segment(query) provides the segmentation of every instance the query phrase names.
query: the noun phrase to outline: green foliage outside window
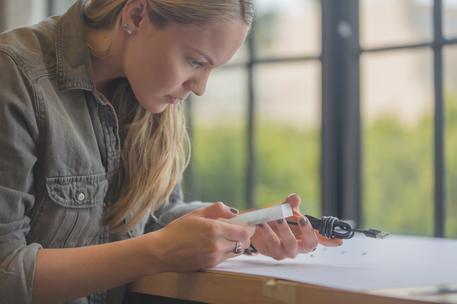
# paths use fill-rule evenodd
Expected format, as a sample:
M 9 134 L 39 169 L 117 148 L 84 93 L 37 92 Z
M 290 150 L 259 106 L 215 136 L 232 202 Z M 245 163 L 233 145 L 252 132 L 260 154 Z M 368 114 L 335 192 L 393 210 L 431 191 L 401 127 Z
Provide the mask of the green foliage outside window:
M 448 98 L 448 102 L 446 104 L 446 135 L 445 139 L 446 167 L 447 172 L 446 177 L 446 186 L 447 210 L 446 214 L 447 220 L 446 230 L 449 237 L 457 237 L 457 98 Z
M 383 117 L 373 121 L 364 128 L 364 165 L 363 180 L 364 216 L 367 224 L 396 233 L 423 235 L 433 235 L 433 115 L 429 114 L 418 121 L 417 125 L 407 126 L 394 117 Z M 279 202 L 290 192 L 297 192 L 303 199 L 303 208 L 306 213 L 319 214 L 320 170 L 319 148 L 320 142 L 320 130 L 316 128 L 305 131 L 273 124 L 263 123 L 256 126 L 259 131 L 256 138 L 258 166 L 257 205 L 260 207 Z M 244 128 L 241 124 L 231 123 L 212 126 L 195 125 L 195 150 L 194 169 L 201 200 L 209 201 L 221 200 L 241 209 L 245 208 L 244 194 L 245 190 L 245 145 Z M 447 235 L 457 238 L 457 98 L 448 98 L 446 105 L 446 155 Z

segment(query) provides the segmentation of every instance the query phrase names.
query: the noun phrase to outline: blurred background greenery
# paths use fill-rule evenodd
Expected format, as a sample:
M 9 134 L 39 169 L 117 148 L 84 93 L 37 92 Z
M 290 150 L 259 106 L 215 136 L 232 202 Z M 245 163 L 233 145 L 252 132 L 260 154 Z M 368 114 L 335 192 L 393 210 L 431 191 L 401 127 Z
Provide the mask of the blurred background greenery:
M 394 233 L 403 233 L 421 235 L 433 235 L 433 213 L 432 196 L 433 179 L 431 159 L 432 147 L 431 131 L 432 114 L 423 116 L 415 125 L 407 126 L 394 117 L 386 116 L 378 118 L 365 127 L 364 180 L 364 200 L 370 202 L 364 209 L 364 214 L 368 223 Z M 319 174 L 319 161 L 318 146 L 320 133 L 319 129 L 298 130 L 291 127 L 279 126 L 272 123 L 260 126 L 262 135 L 258 137 L 260 169 L 259 167 L 258 206 L 267 206 L 280 202 L 286 194 L 294 192 L 299 193 L 303 200 L 302 211 L 311 214 L 320 214 L 319 201 L 319 184 L 315 176 Z M 200 199 L 208 201 L 221 200 L 239 208 L 245 208 L 243 181 L 239 179 L 244 175 L 243 145 L 239 138 L 243 130 L 236 123 L 209 127 L 202 125 L 195 125 L 195 158 L 197 179 L 205 182 L 199 184 Z M 447 230 L 449 236 L 457 236 L 457 137 L 457 96 L 447 96 L 446 121 L 447 132 L 455 136 L 448 136 L 446 144 L 447 178 L 447 198 L 453 203 L 449 204 Z
M 257 26 L 252 33 L 255 46 L 255 58 L 260 59 L 254 68 L 255 120 L 254 142 L 256 151 L 256 183 L 254 187 L 257 206 L 262 207 L 281 202 L 287 194 L 295 192 L 301 195 L 303 212 L 321 216 L 321 77 L 321 63 L 318 57 L 321 51 L 321 1 L 305 0 L 271 1 L 257 0 Z M 434 232 L 434 128 L 433 53 L 428 47 L 365 54 L 361 56 L 361 86 L 362 154 L 362 206 L 364 225 L 382 229 L 393 233 L 432 236 Z M 193 162 L 193 190 L 186 193 L 188 197 L 208 201 L 221 200 L 242 209 L 246 208 L 247 116 L 247 76 L 243 66 L 247 59 L 247 52 L 244 47 L 231 62 L 235 67 L 214 73 L 209 83 L 206 96 L 193 100 L 192 115 L 194 153 Z M 433 0 L 360 0 L 360 45 L 369 48 L 429 41 L 433 36 Z M 457 81 L 457 48 L 452 45 L 444 47 L 445 119 L 446 237 L 457 237 Z M 444 32 L 447 37 L 456 37 L 457 0 L 444 1 Z M 296 63 L 281 62 L 263 63 L 262 58 L 290 58 L 304 54 L 318 58 Z

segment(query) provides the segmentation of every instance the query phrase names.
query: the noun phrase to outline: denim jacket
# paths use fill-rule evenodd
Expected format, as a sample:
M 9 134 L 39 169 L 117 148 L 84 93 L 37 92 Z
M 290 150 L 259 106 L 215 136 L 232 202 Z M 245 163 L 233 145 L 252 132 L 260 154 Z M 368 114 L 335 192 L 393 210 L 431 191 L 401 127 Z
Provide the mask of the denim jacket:
M 85 44 L 81 4 L 78 0 L 63 16 L 49 18 L 34 26 L 17 29 L 0 34 L 0 303 L 30 303 L 37 252 L 42 248 L 60 248 L 92 245 L 141 235 L 146 225 L 150 230 L 159 228 L 175 218 L 194 208 L 203 206 L 202 203 L 182 204 L 180 186 L 175 187 L 168 203 L 153 215 L 148 214 L 136 227 L 124 235 L 113 236 L 101 222 L 107 202 L 115 202 L 116 198 L 110 190 L 115 173 L 119 169 L 121 145 L 118 133 L 119 128 L 116 114 L 112 106 L 95 88 L 91 78 L 91 68 L 90 53 Z M 116 293 L 103 291 L 70 303 L 118 303 L 122 298 L 109 296 Z

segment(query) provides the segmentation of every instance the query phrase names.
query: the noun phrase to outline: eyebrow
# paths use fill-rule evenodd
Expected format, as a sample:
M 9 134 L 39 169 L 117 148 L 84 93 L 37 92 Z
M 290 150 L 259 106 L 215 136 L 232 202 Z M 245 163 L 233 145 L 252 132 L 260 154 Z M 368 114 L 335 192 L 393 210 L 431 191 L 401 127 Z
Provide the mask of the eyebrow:
M 206 54 L 202 51 L 198 49 L 194 48 L 192 48 L 192 50 L 198 53 L 202 56 L 207 60 L 209 64 L 214 66 L 214 61 Z

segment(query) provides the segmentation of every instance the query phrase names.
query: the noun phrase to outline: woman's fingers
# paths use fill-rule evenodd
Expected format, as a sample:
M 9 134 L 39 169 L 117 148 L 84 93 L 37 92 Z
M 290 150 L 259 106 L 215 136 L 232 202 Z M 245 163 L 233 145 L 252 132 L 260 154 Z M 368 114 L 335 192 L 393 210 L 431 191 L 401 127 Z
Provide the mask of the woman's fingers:
M 223 255 L 222 260 L 238 256 L 244 253 L 245 249 L 246 249 L 250 246 L 251 242 L 250 240 L 246 240 L 241 242 L 240 241 L 238 246 L 237 241 L 225 240 L 222 241 L 224 247 L 222 251 Z M 239 251 L 236 250 L 239 249 Z
M 270 256 L 277 260 L 281 260 L 285 258 L 294 258 L 298 254 L 299 250 L 297 239 L 284 219 L 266 224 L 262 224 L 258 225 L 255 236 L 253 239 L 255 247 L 259 250 L 260 253 Z
M 291 204 L 290 205 L 293 209 L 297 209 L 300 204 L 301 200 L 300 196 L 296 194 L 291 194 L 285 199 L 285 203 Z
M 234 224 L 224 221 L 220 220 L 222 221 L 217 221 L 218 223 L 217 227 L 221 230 L 221 236 L 225 239 L 233 241 L 243 241 L 247 240 L 251 238 L 255 232 L 256 229 L 255 226 L 247 225 Z
M 290 227 L 285 218 L 265 225 L 259 226 L 255 236 L 255 246 L 261 253 L 272 257 L 278 260 L 286 258 L 293 258 L 300 252 L 307 252 L 313 250 L 318 244 L 317 238 L 310 224 L 304 223 L 300 226 L 294 227 Z M 293 215 L 287 219 L 292 221 L 297 222 L 304 218 L 298 209 L 301 200 L 299 196 L 295 194 L 291 194 L 285 199 L 285 203 L 289 203 L 293 210 Z
M 298 250 L 297 245 L 297 241 L 295 236 L 284 219 L 280 219 L 275 222 L 275 224 L 280 241 L 281 239 L 281 244 L 282 250 L 285 256 L 289 258 L 294 258 L 297 254 Z
M 239 211 L 235 209 L 228 206 L 221 202 L 217 202 L 205 208 L 198 209 L 192 212 L 191 214 L 196 215 L 207 218 L 214 219 L 220 218 L 224 218 L 228 219 L 234 217 L 238 212 Z
M 277 234 L 268 224 L 258 224 L 254 240 L 254 245 L 259 252 L 265 255 L 267 255 L 277 260 L 285 259 L 285 255 L 283 251 L 281 241 Z
M 304 253 L 314 251 L 318 244 L 318 239 L 315 234 L 312 226 L 308 219 L 304 216 L 302 216 L 297 222 L 299 228 L 301 232 L 300 243 L 299 242 L 300 247 L 300 251 Z
M 307 252 L 311 251 L 315 249 L 319 243 L 325 246 L 333 247 L 342 245 L 343 241 L 340 239 L 330 239 L 323 236 L 313 229 L 308 219 L 299 211 L 299 206 L 302 199 L 296 194 L 291 194 L 286 198 L 285 202 L 290 204 L 293 210 L 293 216 L 288 218 L 289 220 L 298 224 L 299 225 L 293 225 L 291 229 L 298 241 L 298 246 L 301 252 Z M 315 237 L 310 237 L 312 233 Z
M 229 207 L 221 203 L 217 203 L 208 207 L 197 210 L 177 219 L 166 226 L 162 231 L 168 235 L 169 239 L 178 240 L 176 243 L 170 243 L 171 247 L 179 247 L 166 251 L 167 260 L 173 261 L 168 263 L 170 268 L 183 269 L 202 269 L 215 266 L 226 259 L 243 253 L 245 249 L 249 247 L 251 238 L 255 231 L 255 226 L 231 224 L 221 218 L 223 217 L 227 218 L 232 212 Z M 175 261 L 180 260 L 179 255 L 183 258 L 182 263 L 189 263 L 186 268 Z M 234 252 L 238 241 L 239 243 L 239 253 Z
M 216 203 L 209 207 L 201 209 L 195 212 L 194 215 L 205 218 L 206 221 L 218 223 L 215 225 L 211 225 L 207 234 L 207 240 L 212 239 L 213 245 L 211 250 L 212 262 L 206 267 L 210 267 L 228 258 L 234 257 L 244 252 L 245 249 L 249 247 L 252 242 L 259 252 L 279 260 L 286 258 L 293 258 L 299 253 L 306 253 L 315 250 L 319 243 L 326 246 L 337 246 L 341 245 L 342 241 L 338 239 L 329 239 L 322 236 L 314 230 L 309 220 L 298 210 L 301 199 L 297 194 L 291 194 L 284 201 L 292 206 L 293 215 L 288 218 L 266 224 L 258 224 L 257 228 L 246 225 L 235 225 L 230 223 L 226 220 L 236 215 L 236 211 L 227 206 L 222 203 Z M 288 226 L 287 221 L 295 222 L 296 225 Z
M 340 246 L 343 244 L 343 240 L 335 238 L 336 239 L 332 239 L 322 236 L 316 229 L 315 234 L 319 243 L 325 246 L 332 247 Z

